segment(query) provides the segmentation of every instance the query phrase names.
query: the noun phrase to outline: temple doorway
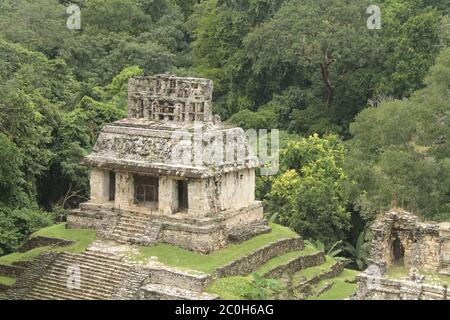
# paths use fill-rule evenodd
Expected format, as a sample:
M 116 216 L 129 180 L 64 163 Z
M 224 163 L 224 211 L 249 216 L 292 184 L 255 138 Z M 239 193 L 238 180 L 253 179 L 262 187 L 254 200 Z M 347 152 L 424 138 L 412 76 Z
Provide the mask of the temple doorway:
M 111 171 L 109 173 L 109 201 L 115 201 L 116 181 L 116 177 L 115 172 Z
M 150 208 L 153 209 L 158 209 L 158 194 L 159 180 L 157 177 L 141 176 L 134 176 L 135 188 L 135 203 L 137 206 Z
M 404 260 L 405 250 L 398 235 L 396 235 L 392 245 L 392 251 L 393 263 L 397 265 L 404 265 Z
M 182 180 L 178 180 L 177 182 L 178 200 L 178 212 L 180 212 L 184 211 L 188 209 L 188 185 L 187 181 Z

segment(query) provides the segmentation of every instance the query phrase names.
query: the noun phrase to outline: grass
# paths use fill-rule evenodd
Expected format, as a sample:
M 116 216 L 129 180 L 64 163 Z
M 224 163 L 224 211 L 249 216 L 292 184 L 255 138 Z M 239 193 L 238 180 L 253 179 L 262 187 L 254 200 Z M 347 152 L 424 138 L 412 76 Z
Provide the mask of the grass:
M 253 286 L 252 283 L 253 278 L 251 274 L 246 276 L 235 276 L 216 279 L 212 283 L 205 291 L 218 295 L 222 300 L 234 300 L 245 299 L 245 293 L 249 292 Z M 255 272 L 261 275 L 263 275 L 269 271 L 295 258 L 315 253 L 318 251 L 310 246 L 305 246 L 304 250 L 291 252 L 276 257 L 270 260 L 258 268 Z
M 425 276 L 425 284 L 440 285 L 445 284 L 450 285 L 450 276 L 442 275 L 438 273 L 434 272 L 427 272 L 419 270 L 419 274 Z M 394 264 L 387 269 L 386 274 L 387 278 L 403 280 L 409 278 L 409 269 L 403 265 Z
M 15 262 L 31 261 L 42 253 L 51 250 L 51 247 L 38 247 L 23 253 L 17 252 L 15 252 L 11 254 L 0 257 L 0 264 L 8 265 L 12 265 Z
M 190 270 L 194 270 L 207 273 L 212 273 L 219 267 L 223 266 L 264 246 L 274 241 L 284 239 L 296 237 L 298 235 L 289 229 L 275 224 L 271 224 L 272 230 L 270 233 L 260 235 L 242 243 L 238 244 L 232 244 L 221 250 L 216 251 L 208 255 L 204 255 L 180 248 L 172 245 L 162 244 L 151 247 L 138 246 L 138 255 L 129 256 L 131 260 L 144 261 L 153 256 L 158 257 L 159 261 L 170 266 L 175 266 L 181 269 Z
M 347 282 L 354 280 L 356 276 L 359 272 L 353 270 L 345 269 L 339 276 L 319 282 L 315 288 L 316 292 L 330 282 L 334 285 L 327 291 L 318 296 L 311 296 L 307 300 L 343 300 L 349 297 L 357 291 L 357 284 Z M 206 290 L 207 292 L 218 295 L 222 300 L 236 300 L 245 299 L 245 293 L 250 291 L 252 287 L 252 275 L 245 276 L 235 276 L 217 279 L 213 281 L 211 285 Z M 309 279 L 315 276 L 328 271 L 335 262 L 334 258 L 328 257 L 322 265 L 308 268 L 298 271 L 293 277 L 300 281 L 302 277 Z M 269 270 L 299 255 L 299 251 L 294 253 L 289 253 L 273 259 L 258 269 L 257 273 L 261 274 L 260 270 Z M 304 251 L 300 252 L 300 256 L 317 252 L 312 247 L 305 247 Z
M 60 247 L 55 250 L 60 251 L 75 253 L 79 253 L 84 252 L 89 245 L 97 239 L 96 233 L 94 230 L 86 229 L 66 229 L 64 224 L 59 224 L 46 228 L 42 229 L 31 235 L 31 237 L 35 237 L 40 236 L 45 237 L 62 239 L 76 242 L 74 244 L 66 247 Z
M 354 280 L 359 272 L 354 270 L 345 269 L 340 275 L 334 278 L 321 281 L 316 287 L 318 289 L 323 287 L 328 283 L 333 283 L 333 285 L 330 289 L 318 296 L 312 296 L 307 299 L 310 300 L 343 300 L 349 297 L 355 293 L 357 289 L 357 284 L 347 282 Z
M 249 291 L 252 287 L 252 276 L 232 276 L 234 277 L 229 277 L 217 279 L 204 291 L 217 295 L 223 300 L 238 300 L 245 299 L 245 293 Z
M 291 260 L 298 257 L 312 254 L 317 253 L 317 250 L 310 246 L 305 245 L 305 246 L 304 250 L 291 252 L 278 256 L 270 260 L 264 264 L 256 270 L 257 273 L 263 275 L 275 268 L 286 263 Z
M 318 266 L 315 266 L 304 269 L 299 271 L 294 274 L 293 279 L 294 284 L 298 284 L 306 280 L 309 280 L 314 278 L 315 277 L 327 272 L 331 270 L 331 267 L 337 262 L 331 257 L 327 256 L 326 261 L 322 264 Z
M 45 237 L 62 239 L 76 242 L 70 246 L 62 247 L 57 247 L 47 246 L 35 248 L 24 253 L 16 252 L 0 257 L 0 264 L 10 265 L 16 262 L 31 261 L 42 253 L 51 251 L 60 252 L 65 251 L 63 252 L 79 253 L 84 252 L 91 243 L 96 240 L 96 232 L 92 230 L 83 230 L 79 229 L 75 230 L 65 228 L 65 224 L 58 224 L 40 230 L 31 235 L 31 237 L 35 237 L 40 236 Z
M 8 286 L 13 286 L 15 284 L 16 280 L 16 278 L 12 277 L 10 277 L 0 276 L 0 284 Z

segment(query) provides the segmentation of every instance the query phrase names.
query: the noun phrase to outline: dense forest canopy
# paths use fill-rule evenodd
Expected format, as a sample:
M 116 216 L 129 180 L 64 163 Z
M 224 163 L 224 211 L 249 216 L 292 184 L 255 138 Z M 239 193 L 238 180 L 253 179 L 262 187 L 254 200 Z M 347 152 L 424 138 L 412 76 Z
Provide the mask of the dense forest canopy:
M 375 215 L 394 204 L 415 212 L 427 219 L 450 220 L 450 6 L 448 0 L 379 0 L 382 20 L 381 30 L 367 28 L 367 8 L 372 2 L 364 0 L 0 0 L 0 253 L 10 252 L 33 230 L 64 218 L 64 211 L 86 200 L 89 193 L 88 172 L 79 162 L 90 151 L 102 126 L 125 116 L 127 80 L 134 75 L 165 73 L 205 77 L 214 80 L 214 108 L 224 119 L 245 128 L 281 129 L 280 171 L 276 177 L 257 177 L 257 192 L 273 219 L 291 227 L 307 238 L 319 239 L 329 245 L 340 239 L 353 241 Z M 81 10 L 81 30 L 68 30 L 66 9 L 69 4 L 78 4 Z

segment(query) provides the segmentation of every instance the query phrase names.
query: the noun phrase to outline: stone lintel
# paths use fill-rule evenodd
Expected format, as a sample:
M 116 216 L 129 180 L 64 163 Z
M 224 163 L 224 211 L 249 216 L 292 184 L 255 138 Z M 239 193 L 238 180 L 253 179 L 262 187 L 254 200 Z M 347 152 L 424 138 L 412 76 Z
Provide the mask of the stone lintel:
M 82 164 L 92 168 L 96 168 L 106 170 L 132 172 L 138 174 L 144 174 L 160 176 L 168 176 L 188 178 L 196 178 L 203 179 L 221 175 L 225 173 L 242 171 L 243 170 L 257 168 L 258 164 L 249 162 L 249 163 L 241 165 L 226 165 L 218 167 L 214 169 L 203 167 L 190 167 L 177 165 L 173 165 L 161 163 L 151 163 L 142 161 L 119 160 L 110 158 L 90 156 L 86 156 L 82 162 Z

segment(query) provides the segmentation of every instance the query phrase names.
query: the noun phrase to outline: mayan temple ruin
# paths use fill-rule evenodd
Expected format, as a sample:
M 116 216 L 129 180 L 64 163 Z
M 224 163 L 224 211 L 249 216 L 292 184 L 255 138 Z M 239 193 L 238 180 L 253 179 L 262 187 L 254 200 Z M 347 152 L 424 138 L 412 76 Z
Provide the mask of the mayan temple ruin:
M 362 299 L 389 300 L 448 300 L 447 286 L 443 285 L 438 281 L 424 281 L 434 279 L 439 280 L 439 276 L 445 277 L 450 275 L 450 223 L 435 223 L 423 222 L 415 215 L 395 208 L 389 212 L 380 216 L 371 227 L 373 238 L 371 242 L 369 258 L 369 268 L 358 276 L 359 289 L 355 298 Z M 390 275 L 388 271 L 393 268 L 410 271 L 408 275 L 396 279 Z M 422 276 L 420 272 L 427 272 Z
M 82 160 L 90 173 L 90 198 L 76 209 L 69 210 L 66 222 L 45 228 L 30 236 L 13 256 L 14 262 L 0 262 L 0 277 L 16 280 L 13 285 L 0 287 L 0 299 L 27 300 L 187 300 L 256 299 L 247 293 L 255 286 L 253 277 L 256 273 L 263 279 L 277 282 L 280 288 L 270 296 L 275 299 L 337 299 L 366 300 L 370 299 L 447 300 L 448 296 L 447 280 L 450 275 L 450 224 L 424 222 L 414 215 L 399 209 L 381 214 L 371 226 L 369 266 L 362 272 L 345 268 L 343 260 L 328 254 L 290 229 L 266 220 L 261 202 L 255 200 L 255 170 L 262 165 L 256 156 L 251 135 L 239 128 L 223 123 L 212 113 L 212 80 L 158 75 L 130 79 L 128 86 L 128 116 L 102 128 L 92 152 Z
M 66 229 L 94 229 L 99 239 L 82 254 L 63 253 L 44 253 L 34 261 L 19 278 L 9 296 L 14 299 L 141 299 L 177 298 L 182 299 L 214 299 L 213 295 L 200 292 L 211 280 L 211 276 L 190 274 L 158 264 L 148 268 L 131 263 L 124 258 L 130 245 L 148 246 L 165 243 L 199 253 L 207 254 L 272 230 L 265 219 L 261 202 L 255 201 L 255 170 L 259 163 L 251 151 L 243 130 L 223 124 L 212 112 L 213 81 L 205 79 L 159 76 L 134 78 L 129 81 L 128 117 L 104 127 L 101 132 L 91 154 L 84 159 L 84 164 L 90 168 L 90 201 L 81 204 L 79 209 L 70 211 L 67 220 Z M 79 290 L 67 287 L 67 272 L 74 265 L 82 276 L 87 277 L 89 281 L 81 281 Z M 281 253 L 284 248 L 303 248 L 302 238 L 296 237 L 279 245 L 273 253 Z M 205 159 L 197 159 L 198 154 L 205 155 Z
M 111 124 L 103 129 L 91 154 L 84 161 L 91 169 L 91 200 L 69 215 L 68 228 L 95 228 L 104 238 L 121 242 L 148 245 L 159 242 L 168 243 L 199 252 L 206 253 L 225 247 L 230 241 L 239 241 L 260 233 L 271 231 L 264 219 L 262 204 L 256 201 L 254 196 L 256 159 L 249 150 L 243 130 L 222 125 L 219 118 L 212 115 L 212 82 L 206 79 L 180 78 L 161 75 L 154 78 L 135 78 L 129 82 L 128 118 Z M 220 160 L 207 162 L 215 155 L 204 155 L 209 151 L 215 152 L 220 148 L 226 151 L 219 154 Z

